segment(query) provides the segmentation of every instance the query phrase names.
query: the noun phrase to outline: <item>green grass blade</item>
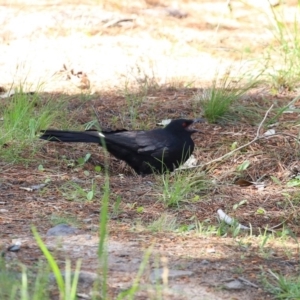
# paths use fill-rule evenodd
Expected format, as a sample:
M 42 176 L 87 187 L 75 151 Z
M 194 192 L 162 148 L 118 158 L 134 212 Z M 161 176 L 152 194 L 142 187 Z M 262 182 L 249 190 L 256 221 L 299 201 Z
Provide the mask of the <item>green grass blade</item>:
M 60 294 L 60 299 L 65 299 L 65 284 L 63 278 L 63 277 L 57 264 L 54 258 L 48 250 L 46 246 L 43 242 L 35 227 L 33 225 L 32 230 L 35 239 L 43 254 L 47 260 L 49 265 L 51 269 L 54 274 L 59 290 Z

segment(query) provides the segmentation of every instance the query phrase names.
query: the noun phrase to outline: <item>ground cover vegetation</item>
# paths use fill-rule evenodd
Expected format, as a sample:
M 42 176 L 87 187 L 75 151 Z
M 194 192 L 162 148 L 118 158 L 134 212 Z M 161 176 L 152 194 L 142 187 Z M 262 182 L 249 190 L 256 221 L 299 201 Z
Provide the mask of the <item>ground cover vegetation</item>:
M 99 57 L 104 68 L 90 73 L 71 70 L 65 65 L 48 79 L 40 78 L 34 83 L 29 60 L 17 65 L 10 84 L 4 85 L 0 100 L 0 222 L 1 226 L 0 299 L 209 299 L 300 299 L 299 282 L 299 187 L 300 183 L 299 146 L 299 4 L 292 1 L 258 4 L 241 1 L 211 2 L 178 1 L 179 8 L 157 1 L 111 1 L 104 2 L 81 3 L 79 8 L 64 2 L 59 6 L 42 4 L 38 11 L 42 14 L 50 12 L 61 17 L 68 6 L 71 25 L 67 22 L 37 30 L 38 36 L 30 36 L 36 43 L 43 37 L 75 45 L 73 38 L 77 35 L 85 42 L 81 54 L 95 57 L 100 48 L 102 55 L 116 55 L 108 65 Z M 80 130 L 91 129 L 152 129 L 164 120 L 182 118 L 206 118 L 207 122 L 194 125 L 202 132 L 193 136 L 196 145 L 193 164 L 171 173 L 138 176 L 130 167 L 111 156 L 95 144 L 59 144 L 39 140 L 40 130 L 50 128 Z M 2 37 L 10 50 L 23 38 L 15 34 L 9 18 L 3 23 L 5 30 Z M 66 224 L 80 230 L 75 234 L 58 238 L 46 234 L 49 229 L 60 224 Z M 119 74 L 109 73 L 111 69 L 122 68 L 118 56 L 121 44 L 126 50 L 126 58 L 133 63 Z M 151 48 L 151 42 L 141 50 L 139 60 L 131 43 L 142 43 L 145 34 L 161 52 Z M 19 18 L 20 7 L 30 15 L 31 8 L 24 2 L 5 7 Z M 105 15 L 101 24 L 95 23 L 91 9 L 99 10 Z M 197 57 L 202 55 L 214 57 L 206 66 L 197 65 Z M 167 69 L 168 59 L 179 70 L 172 75 L 161 71 Z M 112 37 L 116 43 L 96 47 L 102 37 L 107 43 Z M 152 17 L 159 17 L 160 25 L 153 28 Z M 206 17 L 199 18 L 199 11 L 206 11 Z M 26 76 L 20 70 L 27 70 Z

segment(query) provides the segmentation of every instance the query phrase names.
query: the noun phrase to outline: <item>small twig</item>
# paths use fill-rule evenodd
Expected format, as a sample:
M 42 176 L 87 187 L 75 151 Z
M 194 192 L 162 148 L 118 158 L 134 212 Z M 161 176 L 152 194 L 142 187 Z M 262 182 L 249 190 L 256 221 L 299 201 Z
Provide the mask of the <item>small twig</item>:
M 276 133 L 265 137 L 268 138 L 268 137 L 283 136 L 287 136 L 292 138 L 298 141 L 299 141 L 299 138 L 295 135 L 287 133 L 281 132 Z
M 110 21 L 103 25 L 104 28 L 112 27 L 122 22 L 132 22 L 136 19 L 130 18 L 125 18 L 121 19 L 115 19 Z
M 259 287 L 255 284 L 242 277 L 239 277 L 237 278 L 245 284 L 253 287 L 257 288 Z
M 266 112 L 263 119 L 259 125 L 257 130 L 256 137 L 254 138 L 258 138 L 260 135 L 260 131 L 262 126 L 266 119 L 266 118 L 273 107 L 273 103 L 271 106 Z
M 259 125 L 257 130 L 256 135 L 253 140 L 233 150 L 218 158 L 212 160 L 202 165 L 194 166 L 196 167 L 200 167 L 198 166 L 204 167 L 211 164 L 215 162 L 222 161 L 222 160 L 227 158 L 236 152 L 250 145 L 258 140 L 262 138 L 267 138 L 259 135 L 260 129 L 261 131 L 262 126 L 266 119 L 269 113 L 273 107 L 273 103 L 271 106 L 266 112 L 263 119 Z M 269 135 L 268 137 L 270 137 Z

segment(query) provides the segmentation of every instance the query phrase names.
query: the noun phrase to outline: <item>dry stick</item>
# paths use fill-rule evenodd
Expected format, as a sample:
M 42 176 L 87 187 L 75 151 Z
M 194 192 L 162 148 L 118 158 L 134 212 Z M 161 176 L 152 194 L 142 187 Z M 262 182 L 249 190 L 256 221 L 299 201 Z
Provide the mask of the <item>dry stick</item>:
M 249 281 L 242 277 L 239 277 L 237 278 L 245 284 L 253 287 L 257 288 L 259 287 L 255 284 Z
M 264 138 L 268 138 L 276 136 L 279 136 L 279 134 L 277 134 L 266 136 L 260 136 L 259 134 L 263 124 L 265 122 L 266 118 L 273 107 L 273 103 L 271 106 L 266 112 L 263 119 L 259 125 L 255 138 L 251 141 L 231 151 L 220 157 L 210 161 L 202 165 L 200 165 L 193 167 L 189 167 L 192 168 L 202 167 L 202 168 L 215 162 L 221 161 L 221 160 L 225 159 L 233 154 L 238 151 L 250 145 L 260 139 Z M 300 95 L 296 97 L 285 106 L 280 112 L 281 113 L 283 112 L 297 101 L 300 99 Z M 298 140 L 296 137 L 291 135 L 282 133 L 281 135 L 285 135 L 290 136 Z M 276 117 L 280 114 L 278 113 L 277 113 Z
M 265 114 L 263 119 L 259 125 L 257 130 L 255 138 L 249 142 L 233 150 L 218 158 L 212 160 L 202 165 L 199 165 L 191 168 L 202 167 L 204 167 L 211 164 L 215 162 L 222 161 L 222 160 L 227 158 L 236 152 L 250 145 L 260 139 L 264 137 L 260 136 L 260 131 L 262 127 L 262 126 L 266 119 L 269 113 L 273 107 L 273 104 L 272 104 Z
M 112 20 L 103 25 L 104 28 L 112 27 L 122 22 L 132 22 L 136 20 L 132 18 L 124 18 L 122 19 L 118 19 Z
M 273 107 L 273 103 L 270 108 L 269 108 L 265 114 L 264 118 L 263 119 L 259 125 L 258 129 L 257 130 L 256 136 L 253 141 L 258 138 L 259 138 L 260 134 L 260 131 L 262 126 L 265 121 L 267 116 Z

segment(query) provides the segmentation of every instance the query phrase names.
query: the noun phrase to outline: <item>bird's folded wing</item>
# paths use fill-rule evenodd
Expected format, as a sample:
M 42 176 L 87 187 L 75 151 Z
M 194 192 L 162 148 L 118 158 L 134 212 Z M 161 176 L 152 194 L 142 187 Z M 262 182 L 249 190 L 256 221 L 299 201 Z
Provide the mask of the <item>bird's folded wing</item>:
M 155 158 L 160 159 L 168 157 L 169 153 L 169 151 L 168 147 L 163 146 L 165 147 L 155 148 L 151 147 L 141 148 L 139 149 L 138 153 L 148 155 L 150 155 Z
M 105 142 L 109 145 L 116 145 L 114 146 L 125 148 L 131 151 L 136 152 L 138 151 L 138 147 L 139 147 L 136 140 L 137 132 L 138 131 L 115 131 L 113 132 L 103 132 L 104 136 L 104 142 Z
M 169 144 L 164 136 L 158 135 L 152 132 L 142 131 L 125 131 L 111 134 L 104 132 L 106 143 L 111 143 L 127 149 L 136 153 L 143 155 L 150 155 L 159 159 L 163 158 L 168 156 L 168 149 Z
M 169 152 L 169 143 L 165 138 L 164 136 L 160 135 L 154 135 L 146 133 L 147 134 L 141 134 L 137 135 L 137 139 L 136 139 L 138 146 L 139 144 L 138 153 L 141 154 L 146 155 L 150 155 L 153 157 L 160 159 L 163 157 L 167 157 Z

